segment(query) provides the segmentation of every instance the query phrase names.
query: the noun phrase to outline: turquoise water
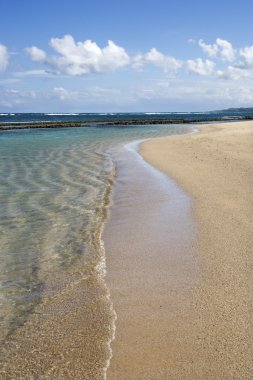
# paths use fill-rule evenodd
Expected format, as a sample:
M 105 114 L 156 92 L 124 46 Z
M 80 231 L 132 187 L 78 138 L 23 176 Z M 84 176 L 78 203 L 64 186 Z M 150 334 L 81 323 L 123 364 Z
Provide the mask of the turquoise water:
M 102 261 L 103 252 L 99 250 L 96 240 L 97 233 L 102 227 L 105 216 L 105 204 L 108 200 L 115 170 L 110 151 L 113 148 L 119 149 L 125 143 L 133 140 L 186 132 L 187 126 L 165 126 L 154 125 L 136 127 L 78 128 L 55 130 L 31 130 L 0 132 L 0 139 L 0 253 L 0 337 L 3 341 L 17 326 L 21 325 L 46 293 L 59 291 L 59 288 L 53 289 L 46 285 L 60 274 L 70 275 L 72 266 L 81 265 L 83 273 L 88 273 Z

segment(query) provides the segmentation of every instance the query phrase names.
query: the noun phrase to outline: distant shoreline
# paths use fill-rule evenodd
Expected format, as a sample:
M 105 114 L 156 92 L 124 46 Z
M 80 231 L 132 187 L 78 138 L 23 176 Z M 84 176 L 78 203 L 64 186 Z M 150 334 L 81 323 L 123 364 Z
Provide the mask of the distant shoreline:
M 75 121 L 71 120 L 67 121 L 48 121 L 16 122 L 0 122 L 0 131 L 14 130 L 29 129 L 46 129 L 55 128 L 53 129 L 62 128 L 78 128 L 96 126 L 96 127 L 119 126 L 119 125 L 126 126 L 136 125 L 175 124 L 191 124 L 213 122 L 221 122 L 242 121 L 253 120 L 253 116 L 224 116 L 219 118 L 193 119 L 192 120 L 186 119 L 155 119 L 113 120 L 81 120 Z

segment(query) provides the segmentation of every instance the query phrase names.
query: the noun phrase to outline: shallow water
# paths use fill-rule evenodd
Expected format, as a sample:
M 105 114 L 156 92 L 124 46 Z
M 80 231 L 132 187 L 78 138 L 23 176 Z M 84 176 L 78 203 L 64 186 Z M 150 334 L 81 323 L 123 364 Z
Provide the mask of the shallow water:
M 100 238 L 102 228 L 105 217 L 115 170 L 110 150 L 136 139 L 162 136 L 175 133 L 184 133 L 188 128 L 184 126 L 151 126 L 136 127 L 84 128 L 53 130 L 31 130 L 0 132 L 0 178 L 1 182 L 0 195 L 0 244 L 1 248 L 0 257 L 0 337 L 3 343 L 7 338 L 4 354 L 8 363 L 14 354 L 10 348 L 13 334 L 16 328 L 25 324 L 28 317 L 40 303 L 50 305 L 51 316 L 59 315 L 59 310 L 69 309 L 73 311 L 74 307 L 66 295 L 70 288 L 74 295 L 78 294 L 78 288 L 82 281 L 82 295 L 86 292 L 86 300 L 81 296 L 76 298 L 76 309 L 80 308 L 89 299 L 92 305 L 97 300 L 96 308 L 87 310 L 87 318 L 94 323 L 94 327 L 86 331 L 85 339 L 92 347 L 99 325 L 101 332 L 99 340 L 107 342 L 99 346 L 105 351 L 111 336 L 111 320 L 113 316 L 106 288 L 103 281 L 104 261 L 104 253 Z M 57 324 L 57 323 L 48 325 L 48 334 Z M 102 354 L 102 361 L 108 360 L 109 354 Z M 58 304 L 58 294 L 65 294 Z M 17 345 L 21 345 L 22 337 L 18 339 Z M 22 349 L 28 350 L 27 342 Z M 35 319 L 31 326 L 36 326 Z M 106 326 L 105 331 L 100 326 Z

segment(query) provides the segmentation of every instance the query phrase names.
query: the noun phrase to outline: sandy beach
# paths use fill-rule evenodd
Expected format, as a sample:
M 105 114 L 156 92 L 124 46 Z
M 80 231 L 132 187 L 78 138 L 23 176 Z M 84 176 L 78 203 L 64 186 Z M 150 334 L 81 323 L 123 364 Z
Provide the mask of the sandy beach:
M 112 346 L 113 355 L 107 378 L 111 379 L 249 379 L 253 378 L 252 279 L 252 219 L 253 205 L 252 196 L 253 174 L 253 122 L 236 122 L 232 123 L 202 125 L 197 134 L 175 136 L 147 141 L 141 145 L 141 153 L 145 160 L 173 179 L 191 200 L 191 219 L 196 225 L 185 237 L 182 229 L 183 244 L 171 225 L 178 225 L 178 221 L 172 218 L 167 230 L 157 228 L 153 237 L 154 224 L 149 228 L 148 209 L 153 220 L 154 210 L 157 205 L 155 194 L 152 202 L 143 207 L 146 196 L 131 189 L 135 201 L 132 207 L 121 208 L 127 222 L 117 223 L 122 216 L 119 210 L 125 200 L 115 195 L 111 218 L 105 231 L 105 245 L 107 256 L 107 280 L 118 319 L 116 323 L 116 338 Z M 160 223 L 161 211 L 156 222 Z M 136 239 L 141 230 L 143 235 Z M 124 185 L 124 180 L 117 188 Z M 172 196 L 171 203 L 176 202 Z M 159 210 L 164 209 L 164 203 Z M 166 211 L 164 216 L 166 225 Z

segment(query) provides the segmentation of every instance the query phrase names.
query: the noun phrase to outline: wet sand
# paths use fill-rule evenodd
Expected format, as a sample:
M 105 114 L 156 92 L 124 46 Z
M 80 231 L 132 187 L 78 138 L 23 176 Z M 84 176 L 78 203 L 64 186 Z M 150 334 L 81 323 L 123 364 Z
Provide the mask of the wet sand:
M 196 316 L 192 311 L 193 307 L 191 293 L 198 280 L 198 265 L 193 247 L 196 231 L 196 227 L 191 215 L 191 200 L 169 178 L 149 165 L 136 153 L 125 150 L 116 159 L 118 177 L 115 185 L 110 218 L 106 225 L 103 237 L 105 245 L 107 268 L 106 280 L 117 316 L 116 325 L 116 338 L 112 344 L 113 356 L 107 374 L 107 379 L 150 379 L 167 378 L 168 374 L 177 376 L 179 372 L 177 362 L 181 362 L 182 374 L 190 364 L 191 352 L 194 348 L 186 342 L 193 339 L 192 332 L 196 323 Z
M 127 201 L 123 181 L 116 186 L 112 216 L 105 232 L 108 276 L 107 280 L 118 319 L 116 323 L 116 338 L 112 346 L 113 354 L 107 380 L 120 379 L 253 379 L 253 328 L 252 324 L 253 272 L 253 249 L 252 226 L 253 204 L 253 122 L 231 123 L 205 125 L 199 128 L 201 133 L 150 140 L 141 145 L 141 153 L 146 160 L 174 179 L 192 200 L 192 217 L 196 224 L 196 231 L 192 231 L 181 244 L 177 234 L 170 232 L 170 227 L 178 224 L 171 218 L 167 232 L 160 218 L 167 206 L 162 205 L 156 215 L 158 201 L 155 192 L 147 204 L 146 191 L 133 188 Z M 154 214 L 158 219 L 152 225 Z M 181 236 L 186 236 L 181 228 Z

